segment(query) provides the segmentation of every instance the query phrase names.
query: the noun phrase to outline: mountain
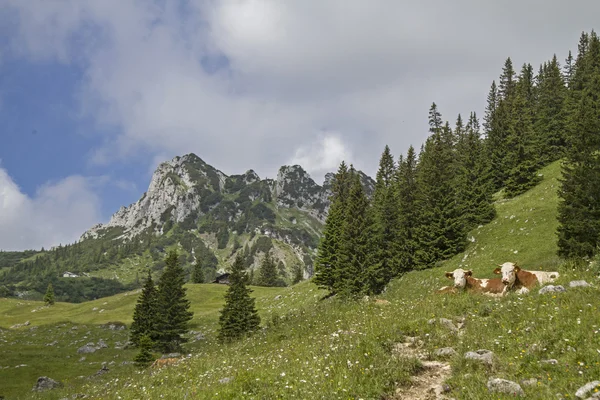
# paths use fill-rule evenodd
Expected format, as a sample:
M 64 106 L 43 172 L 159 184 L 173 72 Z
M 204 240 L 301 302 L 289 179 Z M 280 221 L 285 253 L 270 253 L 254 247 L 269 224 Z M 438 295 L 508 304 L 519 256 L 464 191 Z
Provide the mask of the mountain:
M 275 179 L 262 179 L 251 169 L 242 174 L 229 176 L 205 162 L 195 154 L 186 154 L 160 164 L 153 174 L 148 189 L 138 201 L 115 212 L 107 223 L 95 225 L 82 234 L 78 242 L 19 258 L 12 254 L 10 259 L 19 261 L 5 266 L 0 261 L 0 279 L 13 286 L 7 290 L 29 297 L 43 293 L 44 285 L 58 277 L 65 284 L 63 298 L 75 301 L 86 300 L 87 296 L 70 297 L 66 294 L 74 278 L 62 277 L 67 272 L 76 275 L 119 282 L 124 285 L 137 285 L 147 266 L 156 271 L 162 270 L 164 254 L 169 248 L 178 247 L 184 267 L 190 268 L 197 258 L 202 260 L 207 278 L 212 280 L 218 273 L 226 271 L 236 253 L 241 252 L 249 269 L 255 271 L 265 252 L 271 252 L 278 263 L 282 282 L 289 283 L 295 268 L 302 268 L 305 279 L 313 274 L 313 261 L 321 232 L 328 211 L 333 173 L 326 174 L 323 185 L 318 185 L 300 165 L 281 166 Z M 371 196 L 375 182 L 363 172 L 359 173 L 366 191 Z M 56 282 L 55 287 L 60 294 L 62 282 Z

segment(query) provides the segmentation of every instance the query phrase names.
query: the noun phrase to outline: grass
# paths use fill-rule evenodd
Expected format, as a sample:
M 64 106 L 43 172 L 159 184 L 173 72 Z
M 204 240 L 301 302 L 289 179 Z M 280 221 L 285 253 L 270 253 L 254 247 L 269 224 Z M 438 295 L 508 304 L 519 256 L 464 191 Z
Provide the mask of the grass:
M 382 296 L 389 304 L 369 302 L 342 303 L 334 298 L 320 301 L 324 293 L 309 282 L 282 289 L 255 288 L 263 329 L 252 337 L 231 345 L 219 345 L 214 338 L 223 287 L 212 285 L 192 285 L 189 290 L 195 310 L 194 328 L 206 334 L 206 340 L 188 345 L 191 356 L 178 365 L 155 371 L 116 365 L 106 375 L 90 380 L 75 377 L 85 374 L 74 371 L 79 364 L 62 368 L 52 360 L 53 348 L 43 346 L 33 338 L 19 339 L 37 343 L 37 356 L 50 354 L 46 369 L 27 376 L 16 376 L 20 369 L 0 369 L 0 394 L 9 393 L 15 398 L 58 399 L 82 392 L 91 398 L 114 399 L 163 398 L 170 399 L 387 399 L 423 368 L 419 360 L 392 356 L 392 347 L 407 336 L 418 336 L 429 354 L 442 347 L 452 347 L 459 353 L 447 360 L 452 367 L 452 375 L 447 382 L 453 390 L 449 396 L 458 399 L 507 399 L 513 396 L 488 393 L 486 382 L 491 377 L 513 380 L 535 379 L 535 385 L 523 387 L 528 399 L 572 398 L 579 387 L 600 377 L 600 326 L 598 262 L 576 265 L 562 263 L 555 256 L 556 179 L 560 168 L 555 164 L 543 170 L 544 178 L 540 185 L 520 197 L 497 203 L 498 215 L 493 222 L 470 233 L 475 239 L 464 253 L 431 270 L 411 272 L 391 282 Z M 526 295 L 511 294 L 505 298 L 497 299 L 469 293 L 438 295 L 434 290 L 448 283 L 442 272 L 461 266 L 472 268 L 475 276 L 491 276 L 496 263 L 515 260 L 527 269 L 557 269 L 562 274 L 558 282 L 568 289 L 563 293 L 540 295 L 536 289 Z M 31 319 L 32 325 L 44 324 L 50 329 L 59 329 L 56 320 L 65 319 L 96 326 L 114 318 L 129 322 L 135 296 L 120 295 L 79 305 L 57 305 L 50 315 L 29 312 L 37 303 L 17 306 L 16 301 L 0 302 L 1 326 Z M 64 371 L 66 388 L 34 395 L 29 390 L 40 374 L 60 379 Z M 487 348 L 495 353 L 494 367 L 485 367 L 464 359 L 464 352 Z M 441 317 L 450 319 L 465 318 L 465 326 L 460 336 L 429 320 Z M 23 342 L 1 347 L 19 365 Z M 595 286 L 588 288 L 569 288 L 568 281 L 583 279 Z M 97 359 L 132 359 L 131 349 Z M 12 343 L 24 336 L 4 330 L 1 337 Z M 102 305 L 109 314 L 92 314 L 89 309 Z M 4 382 L 20 381 L 19 388 L 4 389 Z M 556 365 L 541 363 L 546 359 L 557 359 Z M 90 335 L 104 333 L 88 328 Z

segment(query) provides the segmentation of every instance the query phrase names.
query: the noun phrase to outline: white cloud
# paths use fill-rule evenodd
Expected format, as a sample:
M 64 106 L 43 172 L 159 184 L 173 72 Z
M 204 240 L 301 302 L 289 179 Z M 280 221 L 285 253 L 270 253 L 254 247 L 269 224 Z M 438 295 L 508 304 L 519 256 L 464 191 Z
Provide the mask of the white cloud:
M 500 73 L 505 57 L 512 56 L 517 68 L 526 60 L 536 65 L 557 53 L 562 60 L 569 49 L 575 50 L 580 32 L 594 27 L 600 6 L 596 0 L 582 0 L 577 3 L 510 0 L 495 3 L 472 0 L 419 2 L 344 0 L 245 0 L 170 2 L 71 0 L 35 3 L 18 0 L 7 0 L 18 13 L 19 34 L 15 36 L 14 48 L 33 60 L 50 58 L 86 69 L 80 92 L 82 109 L 99 124 L 116 126 L 118 134 L 109 138 L 93 159 L 96 163 L 109 163 L 143 151 L 151 161 L 158 153 L 168 158 L 192 151 L 226 173 L 239 173 L 253 167 L 260 175 L 271 175 L 306 142 L 306 136 L 319 131 L 335 131 L 354 158 L 349 160 L 373 175 L 385 143 L 398 155 L 412 144 L 418 148 L 427 135 L 427 110 L 434 100 L 446 119 L 454 121 L 458 112 L 466 114 L 473 110 L 482 113 L 489 85 Z M 226 58 L 227 66 L 212 73 L 204 69 L 199 60 Z
M 60 244 L 72 243 L 77 240 L 83 232 L 100 221 L 100 200 L 93 190 L 94 187 L 105 182 L 105 178 L 85 178 L 81 176 L 71 176 L 57 182 L 43 184 L 32 197 L 25 195 L 4 169 L 0 168 L 0 250 L 17 250 L 47 248 Z
M 327 132 L 322 134 L 315 140 L 297 149 L 293 157 L 287 164 L 293 165 L 297 164 L 300 165 L 319 183 L 327 172 L 336 171 L 340 163 L 352 159 L 352 154 L 345 146 L 339 134 L 330 132 Z

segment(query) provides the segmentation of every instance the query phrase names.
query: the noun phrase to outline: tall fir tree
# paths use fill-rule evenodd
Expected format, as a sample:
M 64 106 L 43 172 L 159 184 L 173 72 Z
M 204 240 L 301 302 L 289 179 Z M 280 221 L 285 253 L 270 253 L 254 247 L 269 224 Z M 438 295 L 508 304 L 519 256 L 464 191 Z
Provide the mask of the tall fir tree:
M 268 252 L 264 256 L 260 266 L 259 273 L 258 285 L 263 286 L 272 287 L 277 285 L 278 277 L 277 268 L 274 261 L 272 257 Z
M 250 296 L 253 290 L 247 287 L 248 282 L 248 278 L 244 269 L 244 262 L 240 254 L 238 254 L 232 266 L 229 278 L 229 286 L 225 295 L 225 304 L 220 314 L 219 321 L 218 340 L 222 342 L 230 342 L 241 338 L 252 333 L 258 329 L 260 324 L 260 318 L 257 310 L 255 306 L 255 299 Z
M 591 257 L 596 254 L 600 245 L 600 173 L 600 159 L 598 155 L 600 151 L 600 40 L 594 31 L 589 34 L 583 34 L 580 40 L 579 51 L 568 101 L 569 112 L 566 160 L 563 164 L 558 211 L 558 255 L 565 258 Z
M 205 279 L 203 269 L 203 263 L 201 258 L 197 257 L 193 267 L 192 278 L 192 283 L 197 283 L 195 284 L 204 283 Z
M 498 90 L 495 81 L 493 81 L 488 94 L 487 98 L 487 102 L 484 117 L 484 122 L 483 124 L 485 137 L 493 136 L 492 131 L 494 127 L 494 118 L 495 114 L 498 104 L 499 99 L 498 96 Z
M 53 288 L 52 283 L 49 283 L 45 294 L 44 299 L 43 299 L 46 305 L 50 306 L 55 304 L 55 296 Z
M 372 256 L 369 261 L 368 270 L 369 292 L 374 293 L 380 293 L 392 277 L 400 271 L 399 256 L 398 227 L 399 223 L 398 219 L 397 196 L 396 192 L 397 186 L 395 181 L 396 167 L 389 146 L 386 145 L 380 159 L 379 167 L 376 177 L 376 182 L 372 206 L 372 231 L 373 235 L 372 240 L 373 246 L 371 250 Z
M 418 213 L 416 205 L 417 187 L 416 173 L 417 163 L 416 154 L 412 144 L 407 151 L 406 158 L 400 157 L 396 176 L 398 217 L 398 225 L 399 265 L 400 270 L 395 272 L 396 275 L 412 270 L 416 267 L 415 254 L 418 248 L 418 242 L 416 234 L 416 230 L 420 219 Z
M 416 206 L 420 220 L 416 231 L 419 242 L 418 250 L 415 255 L 417 263 L 420 268 L 430 268 L 437 262 L 448 258 L 464 249 L 466 241 L 466 233 L 461 215 L 461 207 L 458 203 L 455 183 L 456 175 L 456 163 L 454 157 L 454 150 L 447 138 L 446 128 L 440 126 L 431 116 L 434 109 L 435 103 L 430 110 L 430 130 L 432 134 L 427 139 L 419 158 L 419 163 L 417 171 L 417 197 Z
M 562 157 L 564 153 L 566 145 L 565 131 L 566 129 L 566 120 L 565 101 L 567 94 L 567 90 L 564 80 L 560 71 L 560 66 L 555 55 L 543 72 L 543 77 L 539 80 L 537 102 L 535 106 L 534 136 L 535 156 L 539 167 L 544 166 Z
M 134 361 L 136 366 L 141 367 L 146 367 L 156 359 L 152 353 L 152 350 L 154 343 L 148 335 L 144 334 L 140 338 L 138 342 L 139 351 L 137 355 L 135 356 Z
M 179 264 L 179 258 L 176 250 L 172 250 L 168 254 L 165 260 L 165 269 L 158 283 L 158 344 L 160 349 L 164 351 L 177 351 L 181 349 L 181 344 L 188 341 L 182 335 L 188 331 L 188 325 L 194 314 L 189 311 L 190 303 L 186 296 L 186 288 L 184 288 L 185 278 L 185 273 L 183 269 Z
M 140 346 L 141 337 L 146 335 L 154 344 L 158 338 L 158 296 L 156 288 L 149 270 L 148 276 L 135 306 L 133 316 L 133 321 L 130 330 L 130 340 L 135 346 Z
M 480 224 L 488 223 L 495 217 L 496 213 L 492 203 L 493 185 L 489 161 L 484 152 L 483 143 L 481 139 L 479 122 L 475 113 L 471 113 L 469 120 L 465 128 L 465 133 L 457 145 L 457 157 L 458 165 L 456 187 L 458 199 L 458 203 L 462 208 L 461 214 L 467 231 Z
M 570 88 L 570 84 L 574 71 L 574 59 L 572 55 L 572 53 L 569 49 L 568 56 L 565 61 L 565 64 L 563 68 L 563 74 L 564 80 L 568 88 L 569 86 Z
M 506 165 L 508 169 L 507 179 L 505 185 L 505 194 L 510 198 L 525 192 L 537 184 L 540 180 L 536 173 L 538 164 L 535 155 L 534 141 L 533 100 L 533 70 L 530 64 L 524 64 L 520 74 L 513 103 L 512 121 L 510 123 L 509 133 L 506 140 L 509 150 L 506 159 Z
M 339 265 L 339 256 L 341 240 L 341 232 L 349 189 L 350 177 L 347 165 L 343 161 L 339 167 L 337 172 L 334 177 L 332 184 L 332 195 L 330 199 L 331 204 L 329 210 L 325 223 L 322 238 L 319 244 L 318 249 L 315 266 L 315 275 L 312 281 L 321 288 L 328 290 L 330 295 L 335 294 L 334 287 L 336 274 L 336 270 Z
M 345 298 L 355 298 L 370 291 L 370 286 L 368 280 L 368 267 L 372 246 L 372 230 L 371 213 L 369 207 L 369 201 L 366 196 L 359 176 L 351 165 L 350 172 L 351 183 L 341 231 L 341 238 L 339 256 L 339 263 L 335 276 L 334 289 L 336 293 Z

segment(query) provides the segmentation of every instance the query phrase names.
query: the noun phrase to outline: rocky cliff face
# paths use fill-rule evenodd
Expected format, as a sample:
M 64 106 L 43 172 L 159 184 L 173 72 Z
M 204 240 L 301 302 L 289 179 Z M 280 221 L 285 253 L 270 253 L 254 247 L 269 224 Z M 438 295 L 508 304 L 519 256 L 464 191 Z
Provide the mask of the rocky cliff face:
M 237 210 L 228 216 L 229 222 L 242 216 L 245 210 L 241 206 L 247 200 L 254 202 L 262 198 L 265 203 L 271 203 L 275 210 L 279 208 L 297 209 L 324 223 L 329 206 L 332 173 L 326 175 L 324 185 L 318 185 L 301 166 L 297 165 L 280 167 L 276 180 L 268 179 L 263 180 L 251 169 L 243 174 L 228 176 L 206 163 L 194 154 L 188 154 L 160 164 L 153 175 L 147 192 L 135 203 L 127 207 L 122 207 L 115 213 L 107 224 L 96 225 L 82 235 L 82 239 L 98 237 L 102 231 L 112 227 L 123 227 L 125 237 L 130 238 L 150 228 L 160 234 L 166 222 L 181 223 L 190 218 L 196 220 L 208 214 L 222 203 L 228 201 L 228 197 L 233 197 L 233 206 Z M 374 186 L 373 180 L 361 172 L 361 178 L 368 194 L 372 193 Z M 264 188 L 270 192 L 265 197 Z

